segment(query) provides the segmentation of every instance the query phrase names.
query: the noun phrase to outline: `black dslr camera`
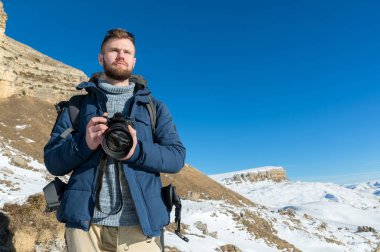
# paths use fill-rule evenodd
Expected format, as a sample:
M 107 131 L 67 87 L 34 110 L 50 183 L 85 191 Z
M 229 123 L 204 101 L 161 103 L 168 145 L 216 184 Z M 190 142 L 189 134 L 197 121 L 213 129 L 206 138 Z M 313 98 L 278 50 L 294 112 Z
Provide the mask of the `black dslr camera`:
M 101 145 L 105 153 L 109 156 L 115 159 L 119 159 L 125 157 L 129 152 L 133 145 L 133 140 L 131 135 L 128 129 L 128 125 L 134 126 L 133 121 L 128 118 L 124 117 L 123 113 L 117 112 L 112 118 L 108 119 L 107 124 L 108 128 L 104 135 L 103 140 Z

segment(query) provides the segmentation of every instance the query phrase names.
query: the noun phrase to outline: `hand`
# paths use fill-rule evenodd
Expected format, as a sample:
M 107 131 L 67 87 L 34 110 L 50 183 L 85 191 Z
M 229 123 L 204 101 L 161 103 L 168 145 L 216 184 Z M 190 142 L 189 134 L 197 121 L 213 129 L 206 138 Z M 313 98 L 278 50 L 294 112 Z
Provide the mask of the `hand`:
M 127 160 L 133 155 L 136 148 L 137 142 L 137 136 L 136 131 L 132 126 L 128 125 L 128 129 L 131 135 L 133 140 L 133 144 L 129 152 L 126 157 L 125 157 L 121 159 L 119 159 L 123 161 Z
M 107 124 L 106 126 L 107 121 L 107 117 L 108 113 L 104 113 L 102 117 L 93 117 L 88 123 L 86 127 L 86 142 L 88 146 L 91 150 L 96 150 L 101 143 L 102 143 L 104 131 L 105 132 L 108 128 Z

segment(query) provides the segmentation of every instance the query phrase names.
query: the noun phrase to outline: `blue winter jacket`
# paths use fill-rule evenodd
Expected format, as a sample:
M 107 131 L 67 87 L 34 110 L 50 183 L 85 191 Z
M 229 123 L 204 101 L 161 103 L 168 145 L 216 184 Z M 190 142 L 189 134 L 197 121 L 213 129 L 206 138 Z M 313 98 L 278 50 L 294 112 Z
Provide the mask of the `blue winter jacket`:
M 137 90 L 135 94 L 131 99 L 133 99 L 130 116 L 133 121 L 137 133 L 138 143 L 133 156 L 128 160 L 123 162 L 123 166 L 125 177 L 128 182 L 143 233 L 147 236 L 159 236 L 161 228 L 169 223 L 169 215 L 161 196 L 161 185 L 160 173 L 176 173 L 184 166 L 185 154 L 185 148 L 181 142 L 170 114 L 167 108 L 162 102 L 155 100 L 157 115 L 155 135 L 152 135 L 151 122 L 146 106 L 150 91 L 144 86 L 143 89 Z M 87 231 L 91 223 L 95 206 L 96 194 L 96 181 L 97 169 L 101 156 L 101 147 L 94 151 L 88 148 L 85 139 L 86 125 L 92 117 L 101 116 L 106 110 L 106 97 L 94 82 L 83 82 L 77 86 L 77 89 L 85 89 L 89 93 L 85 97 L 80 112 L 80 123 L 79 132 L 74 133 L 63 139 L 59 136 L 68 128 L 72 127 L 67 109 L 62 113 L 53 130 L 49 141 L 44 149 L 44 156 L 45 164 L 49 172 L 56 176 L 61 176 L 72 172 L 57 212 L 57 220 L 66 223 L 66 227 L 80 228 Z

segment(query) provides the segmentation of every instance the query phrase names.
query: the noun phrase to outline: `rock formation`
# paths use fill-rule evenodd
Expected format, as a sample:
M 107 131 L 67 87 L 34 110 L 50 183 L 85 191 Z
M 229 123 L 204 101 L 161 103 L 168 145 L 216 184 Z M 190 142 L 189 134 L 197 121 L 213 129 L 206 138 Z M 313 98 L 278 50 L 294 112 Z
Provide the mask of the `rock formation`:
M 5 30 L 6 23 L 7 19 L 7 15 L 4 10 L 3 5 L 3 4 L 0 0 L 0 34 L 4 34 Z
M 82 81 L 87 79 L 87 76 L 81 71 L 64 64 L 45 55 L 37 51 L 30 47 L 16 41 L 8 37 L 4 33 L 6 24 L 7 16 L 3 8 L 2 2 L 0 1 L 0 74 L 0 98 L 6 98 L 15 95 L 26 95 L 39 98 L 39 99 L 51 102 L 56 102 L 60 100 L 66 99 L 77 92 L 75 89 L 75 85 Z
M 225 178 L 224 181 L 227 184 L 235 183 L 250 182 L 254 182 L 267 180 L 271 180 L 276 182 L 280 182 L 286 180 L 287 180 L 285 169 L 281 168 L 273 168 L 271 169 L 254 171 L 245 173 L 237 174 L 236 173 L 233 177 L 227 178 Z

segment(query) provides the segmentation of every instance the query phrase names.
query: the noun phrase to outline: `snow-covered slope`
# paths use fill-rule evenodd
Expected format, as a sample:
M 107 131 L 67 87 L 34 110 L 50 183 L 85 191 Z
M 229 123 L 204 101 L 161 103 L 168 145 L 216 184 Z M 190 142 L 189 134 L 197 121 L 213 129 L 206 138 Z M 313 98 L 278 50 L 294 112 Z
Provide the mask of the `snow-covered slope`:
M 252 210 L 254 209 L 242 209 L 238 207 L 227 204 L 222 201 L 217 201 L 209 200 L 196 202 L 186 200 L 182 202 L 183 207 L 182 214 L 182 223 L 187 224 L 186 236 L 191 240 L 187 243 L 179 239 L 175 234 L 166 232 L 165 235 L 165 243 L 171 247 L 175 247 L 181 251 L 207 252 L 214 251 L 221 251 L 216 249 L 224 245 L 229 244 L 234 245 L 244 252 L 263 251 L 273 252 L 278 251 L 275 247 L 271 247 L 262 239 L 257 240 L 248 232 L 246 228 L 236 217 L 236 213 Z M 174 214 L 171 219 L 174 220 Z
M 22 204 L 27 198 L 29 196 L 33 194 L 42 192 L 42 188 L 48 183 L 46 168 L 34 159 L 15 149 L 5 145 L 0 148 L 0 209 L 6 203 L 15 203 Z M 0 136 L 0 141 L 4 144 L 4 139 Z
M 225 183 L 231 175 L 247 172 L 241 171 L 236 173 L 220 174 L 210 177 L 230 188 L 256 203 L 266 206 L 273 213 L 277 212 L 282 213 L 282 221 L 273 222 L 279 233 L 279 236 L 304 251 L 372 251 L 380 241 L 378 232 L 358 232 L 358 230 L 380 230 L 380 198 L 377 193 L 379 182 L 373 182 L 361 184 L 343 186 L 331 183 L 321 183 L 284 181 L 279 183 L 268 181 L 254 182 L 244 181 L 232 183 Z M 284 218 L 287 214 L 299 223 L 292 228 L 292 224 L 285 226 L 280 223 L 288 222 Z M 259 168 L 260 172 L 266 168 Z M 321 239 L 322 235 L 328 235 Z

